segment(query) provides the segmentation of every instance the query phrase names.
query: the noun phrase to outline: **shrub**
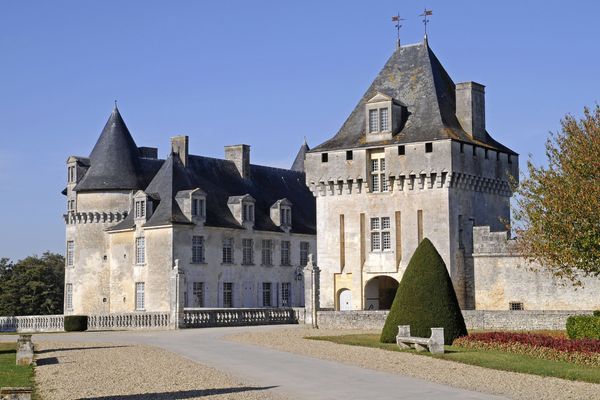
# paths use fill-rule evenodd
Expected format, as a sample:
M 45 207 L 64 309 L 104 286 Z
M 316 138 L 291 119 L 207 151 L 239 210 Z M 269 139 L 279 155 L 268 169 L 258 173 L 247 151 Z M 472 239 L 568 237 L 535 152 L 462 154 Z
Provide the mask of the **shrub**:
M 593 316 L 600 317 L 600 310 L 596 310 L 593 312 Z
M 75 331 L 86 331 L 88 327 L 88 317 L 84 315 L 72 315 L 64 317 L 64 330 L 68 332 Z
M 581 339 L 585 338 L 594 339 L 600 339 L 600 316 L 570 316 L 567 321 L 566 328 L 569 338 L 574 339 Z
M 432 327 L 444 327 L 444 339 L 446 344 L 451 344 L 456 338 L 466 335 L 467 331 L 450 276 L 443 260 L 433 245 L 428 239 L 424 239 L 416 249 L 400 282 L 390 311 L 381 334 L 380 341 L 384 343 L 394 343 L 398 330 L 397 325 L 410 325 L 411 335 L 419 337 L 430 337 Z
M 564 338 L 538 334 L 502 332 L 487 332 L 474 334 L 456 339 L 454 345 L 460 347 L 481 350 L 494 350 L 526 355 L 535 358 L 568 362 L 587 365 L 600 366 L 600 340 L 588 339 L 571 340 Z

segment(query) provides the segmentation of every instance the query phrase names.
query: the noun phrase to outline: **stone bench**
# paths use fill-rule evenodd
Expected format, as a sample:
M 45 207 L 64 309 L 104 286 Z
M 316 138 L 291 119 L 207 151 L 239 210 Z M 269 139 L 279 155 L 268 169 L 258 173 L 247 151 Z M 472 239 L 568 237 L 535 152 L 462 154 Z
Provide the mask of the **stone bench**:
M 411 348 L 412 347 L 417 351 L 424 351 L 428 349 L 432 354 L 444 354 L 444 328 L 431 328 L 431 337 L 427 338 L 416 337 L 410 336 L 410 325 L 398 325 L 398 334 L 396 337 L 396 342 L 401 349 Z
M 32 392 L 32 388 L 26 387 L 2 387 L 0 390 L 0 400 L 31 400 Z

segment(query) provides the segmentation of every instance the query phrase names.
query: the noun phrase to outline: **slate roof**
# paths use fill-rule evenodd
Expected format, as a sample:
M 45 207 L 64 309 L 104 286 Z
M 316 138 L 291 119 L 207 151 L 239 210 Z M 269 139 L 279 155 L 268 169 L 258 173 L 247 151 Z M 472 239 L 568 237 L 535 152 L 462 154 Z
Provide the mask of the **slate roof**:
M 148 174 L 152 172 L 152 163 L 141 163 L 138 149 L 116 106 L 115 107 L 90 155 L 89 160 L 90 167 L 80 182 L 76 185 L 75 190 L 79 192 L 97 190 L 129 190 L 138 189 L 148 184 L 144 180 L 148 178 Z
M 298 152 L 290 169 L 294 171 L 304 172 L 305 171 L 304 167 L 304 163 L 306 154 L 310 149 L 306 141 L 306 139 L 303 144 L 300 148 Z
M 487 132 L 485 141 L 475 140 L 462 129 L 455 115 L 455 85 L 450 77 L 426 42 L 400 47 L 394 52 L 336 135 L 332 138 L 311 150 L 312 152 L 380 145 L 451 139 L 474 144 L 512 154 L 517 154 L 495 140 Z M 408 119 L 402 130 L 391 139 L 378 142 L 365 142 L 366 126 L 365 103 L 378 92 L 383 93 L 406 105 L 409 113 Z

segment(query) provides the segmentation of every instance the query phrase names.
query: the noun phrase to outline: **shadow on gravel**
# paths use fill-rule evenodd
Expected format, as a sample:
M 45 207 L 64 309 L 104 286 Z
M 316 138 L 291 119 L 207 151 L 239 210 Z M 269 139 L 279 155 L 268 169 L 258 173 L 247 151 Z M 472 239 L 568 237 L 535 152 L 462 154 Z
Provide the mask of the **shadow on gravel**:
M 55 357 L 48 357 L 44 358 L 38 359 L 36 361 L 36 366 L 54 365 L 59 363 L 57 358 Z
M 40 354 L 54 352 L 70 351 L 81 350 L 107 349 L 113 348 L 129 347 L 131 346 L 128 346 L 120 345 L 118 346 L 106 346 L 84 347 L 78 347 L 66 348 L 48 349 L 37 351 L 35 351 L 36 354 Z
M 91 397 L 80 398 L 79 400 L 149 400 L 161 400 L 184 399 L 225 394 L 229 394 L 253 391 L 259 391 L 272 389 L 279 386 L 268 386 L 266 387 L 245 387 L 225 388 L 221 388 L 198 390 L 191 390 L 156 393 L 149 393 L 139 394 Z

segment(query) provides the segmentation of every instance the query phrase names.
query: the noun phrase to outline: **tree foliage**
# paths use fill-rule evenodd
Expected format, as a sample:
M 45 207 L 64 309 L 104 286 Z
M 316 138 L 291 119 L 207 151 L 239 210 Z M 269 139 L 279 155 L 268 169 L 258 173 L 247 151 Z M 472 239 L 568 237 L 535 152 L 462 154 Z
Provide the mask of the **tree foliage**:
M 579 278 L 583 276 L 600 276 L 600 105 L 593 110 L 585 108 L 583 118 L 579 120 L 569 114 L 561 121 L 562 129 L 558 133 L 552 134 L 546 143 L 547 167 L 537 167 L 529 160 L 527 166 L 528 176 L 523 178 L 517 191 L 516 206 L 514 213 L 515 230 L 518 236 L 518 248 L 523 255 L 547 268 L 557 277 L 570 279 L 576 284 L 580 283 Z
M 432 243 L 427 239 L 423 239 L 412 256 L 402 278 L 397 290 L 396 295 L 381 334 L 380 341 L 384 343 L 393 343 L 398 332 L 398 325 L 410 325 L 411 335 L 419 337 L 430 337 L 432 327 L 444 327 L 444 338 L 446 344 L 451 344 L 454 339 L 467 334 L 467 330 L 447 267 Z
M 6 258 L 0 259 L 0 315 L 4 316 L 25 315 L 39 315 L 62 314 L 63 310 L 64 276 L 64 257 L 59 254 L 47 252 L 40 257 L 34 255 L 14 263 Z

